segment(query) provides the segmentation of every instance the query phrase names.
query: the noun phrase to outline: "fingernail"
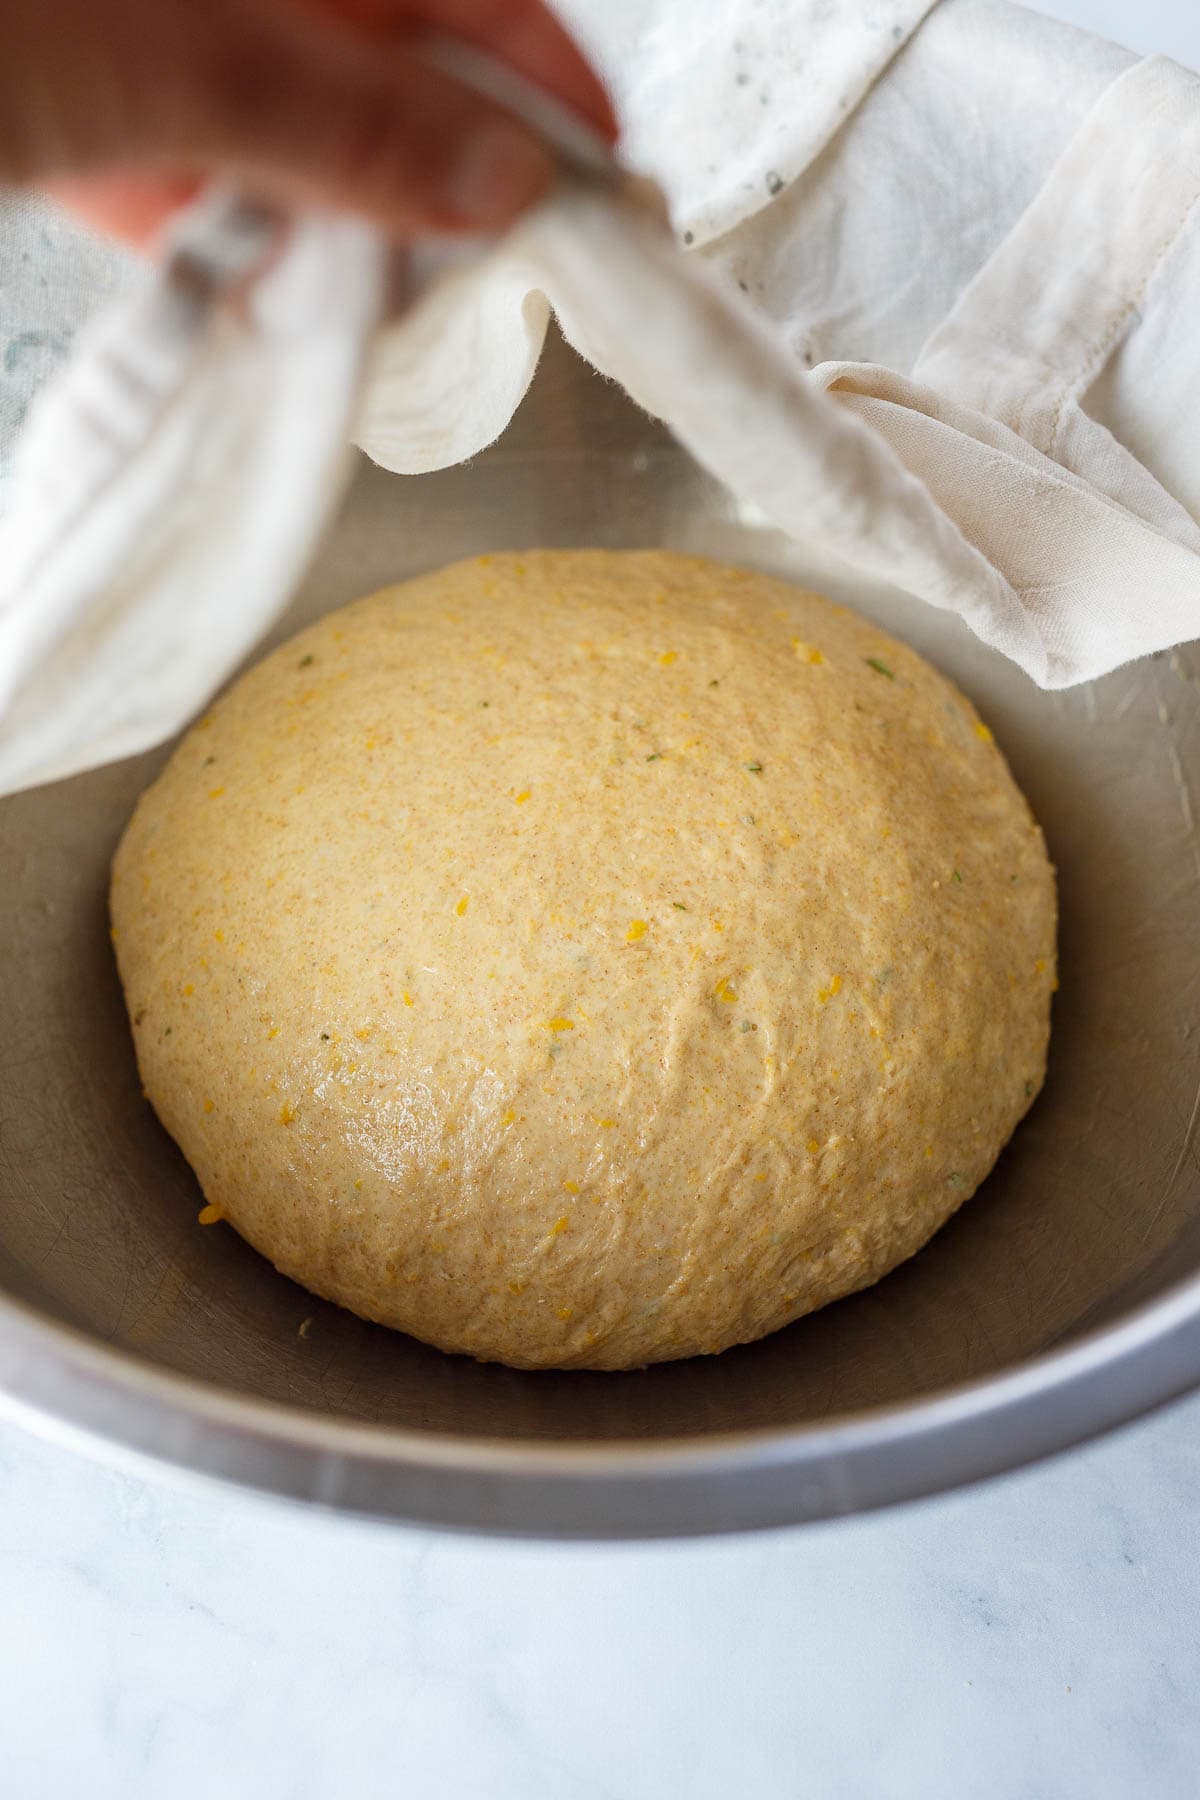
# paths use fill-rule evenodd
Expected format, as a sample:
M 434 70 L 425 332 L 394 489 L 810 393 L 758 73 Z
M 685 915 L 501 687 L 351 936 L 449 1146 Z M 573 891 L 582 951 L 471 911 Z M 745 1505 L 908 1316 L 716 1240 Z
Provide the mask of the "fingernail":
M 445 200 L 455 218 L 466 226 L 495 229 L 509 222 L 543 193 L 554 177 L 550 154 L 528 134 L 503 121 L 484 125 L 465 139 L 450 169 L 445 186 Z

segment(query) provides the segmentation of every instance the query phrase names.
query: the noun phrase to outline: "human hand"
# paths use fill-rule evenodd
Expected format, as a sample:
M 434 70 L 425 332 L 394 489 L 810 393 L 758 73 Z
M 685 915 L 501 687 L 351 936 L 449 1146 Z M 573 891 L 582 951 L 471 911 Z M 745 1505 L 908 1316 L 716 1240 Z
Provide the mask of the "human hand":
M 41 185 L 95 224 L 142 243 L 211 175 L 225 176 L 256 197 L 357 210 L 399 237 L 424 229 L 500 230 L 546 187 L 553 171 L 544 147 L 498 109 L 421 61 L 413 49 L 423 31 L 437 30 L 492 51 L 566 102 L 611 140 L 617 129 L 606 94 L 578 48 L 538 0 L 0 0 L 0 182 Z

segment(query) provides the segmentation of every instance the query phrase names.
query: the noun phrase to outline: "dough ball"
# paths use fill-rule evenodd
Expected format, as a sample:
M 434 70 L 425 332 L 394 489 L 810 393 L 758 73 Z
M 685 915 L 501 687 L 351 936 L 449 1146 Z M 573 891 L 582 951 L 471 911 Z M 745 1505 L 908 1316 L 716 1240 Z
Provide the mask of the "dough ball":
M 755 1339 L 882 1276 L 920 1248 L 986 1175 L 1042 1082 L 1054 975 L 1055 888 L 1042 837 L 985 724 L 925 661 L 844 608 L 764 575 L 665 552 L 572 551 L 479 557 L 367 598 L 322 620 L 254 667 L 191 731 L 140 803 L 116 855 L 112 893 L 114 932 L 145 1088 L 215 1208 L 278 1268 L 319 1295 L 448 1350 L 522 1367 L 626 1368 Z

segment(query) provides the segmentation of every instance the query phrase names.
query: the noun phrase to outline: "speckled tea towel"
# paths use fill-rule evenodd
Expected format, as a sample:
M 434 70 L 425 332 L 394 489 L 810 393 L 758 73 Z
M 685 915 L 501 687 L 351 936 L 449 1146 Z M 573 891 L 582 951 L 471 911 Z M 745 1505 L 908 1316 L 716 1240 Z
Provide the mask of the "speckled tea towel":
M 1194 420 L 1200 381 L 1200 80 L 1162 58 L 1145 61 L 999 0 L 691 0 L 571 0 L 561 8 L 609 74 L 623 114 L 627 158 L 663 184 L 680 243 L 754 322 L 756 349 L 719 367 L 689 359 L 663 283 L 635 257 L 610 212 L 549 202 L 475 266 L 452 266 L 407 316 L 377 336 L 355 437 L 379 463 L 402 473 L 439 467 L 475 453 L 502 430 L 530 380 L 552 309 L 577 347 L 672 427 L 696 456 L 777 524 L 952 610 L 1047 687 L 1068 685 L 1200 632 L 1200 440 Z M 239 630 L 213 601 L 202 673 L 189 653 L 198 625 L 159 602 L 169 572 L 151 558 L 120 596 L 117 634 L 112 591 L 78 592 L 7 687 L 21 707 L 0 720 L 0 789 L 79 769 L 173 732 L 280 608 L 300 542 L 293 509 L 286 558 L 239 564 Z M 9 208 L 0 255 L 0 454 L 36 379 L 104 285 L 135 306 L 133 266 L 24 202 Z M 87 730 L 85 708 L 65 708 L 63 728 L 43 725 L 31 754 L 30 722 L 87 667 L 92 692 L 111 692 L 105 736 Z M 9 583 L 0 589 L 0 696 L 15 634 L 28 645 L 29 590 Z M 136 686 L 114 644 L 154 631 L 154 692 Z M 282 517 L 296 477 L 277 435 L 275 503 Z M 23 529 L 21 455 L 5 484 L 10 528 Z M 214 552 L 193 590 L 206 610 L 225 576 Z M 231 541 L 244 521 L 233 484 L 225 484 L 222 532 Z M 254 340 L 242 338 L 239 382 L 253 366 Z M 347 356 L 345 402 L 353 398 L 355 356 Z M 167 509 L 187 503 L 164 488 Z

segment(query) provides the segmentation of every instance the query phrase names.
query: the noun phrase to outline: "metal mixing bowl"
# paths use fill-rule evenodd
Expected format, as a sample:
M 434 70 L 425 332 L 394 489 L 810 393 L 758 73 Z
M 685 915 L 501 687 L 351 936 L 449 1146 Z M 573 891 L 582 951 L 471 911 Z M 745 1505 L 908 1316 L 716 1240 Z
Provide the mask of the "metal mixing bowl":
M 543 1535 L 669 1535 L 806 1520 L 934 1491 L 1057 1450 L 1200 1382 L 1200 1175 L 1195 1137 L 1200 1091 L 1196 939 L 1200 854 L 1191 794 L 1200 776 L 1200 656 L 1191 650 L 1132 667 L 1089 689 L 1047 696 L 951 620 L 897 593 L 874 591 L 747 519 L 653 425 L 554 343 L 527 403 L 501 444 L 469 466 L 409 480 L 364 467 L 323 557 L 277 636 L 372 588 L 469 553 L 526 545 L 666 545 L 763 567 L 848 598 L 921 649 L 963 686 L 993 726 L 1045 829 L 1061 878 L 1062 964 L 1048 1087 L 985 1188 L 918 1257 L 877 1286 L 750 1348 L 630 1374 L 519 1373 L 447 1356 L 313 1300 L 225 1229 L 197 1227 L 198 1187 L 141 1097 L 106 925 L 106 871 L 117 835 L 163 752 L 0 804 L 0 997 L 5 1038 L 0 1096 L 0 1388 L 9 1412 L 36 1427 L 341 1508 L 458 1526 Z

